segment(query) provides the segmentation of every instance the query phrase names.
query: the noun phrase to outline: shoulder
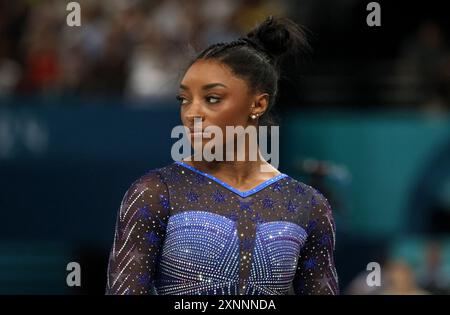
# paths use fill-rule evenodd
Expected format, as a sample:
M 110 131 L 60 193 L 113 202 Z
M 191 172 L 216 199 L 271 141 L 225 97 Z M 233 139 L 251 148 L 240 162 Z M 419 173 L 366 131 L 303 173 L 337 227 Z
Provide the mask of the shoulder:
M 138 178 L 134 180 L 131 184 L 128 189 L 129 192 L 137 193 L 141 193 L 150 189 L 151 190 L 161 187 L 165 184 L 163 180 L 159 169 L 153 169 L 146 172 Z
M 173 171 L 174 163 L 168 165 L 158 168 L 151 169 L 142 174 L 141 176 L 133 181 L 129 189 L 134 189 L 138 191 L 149 189 L 159 189 L 160 190 L 166 187 L 166 178 L 169 173 Z
M 287 174 L 286 179 L 287 185 L 289 185 L 296 195 L 300 195 L 305 202 L 309 204 L 312 210 L 317 209 L 321 210 L 322 209 L 327 211 L 331 211 L 331 207 L 329 202 L 327 198 L 326 198 L 324 194 L 314 187 L 307 184 L 288 175 Z
M 160 174 L 160 169 L 153 169 L 148 171 L 131 183 L 123 196 L 119 209 L 119 215 L 120 222 L 132 222 L 136 223 L 138 219 L 149 218 L 152 216 L 160 218 L 168 216 L 170 213 L 170 200 L 166 186 Z
M 168 199 L 168 191 L 166 183 L 164 174 L 171 165 L 168 165 L 163 167 L 151 169 L 147 171 L 139 177 L 132 182 L 128 187 L 124 195 L 122 203 L 129 203 L 133 200 L 139 198 L 147 202 L 164 199 Z

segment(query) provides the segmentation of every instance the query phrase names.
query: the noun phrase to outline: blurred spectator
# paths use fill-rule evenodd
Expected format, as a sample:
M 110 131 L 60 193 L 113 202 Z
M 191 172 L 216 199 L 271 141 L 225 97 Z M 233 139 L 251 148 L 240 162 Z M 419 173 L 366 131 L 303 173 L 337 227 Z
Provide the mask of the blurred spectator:
M 442 104 L 448 108 L 450 108 L 450 52 L 448 52 L 442 59 L 438 74 L 437 81 L 437 94 Z
M 122 94 L 125 86 L 127 74 L 127 50 L 124 30 L 117 24 L 106 33 L 103 50 L 101 52 L 99 60 L 92 65 L 88 75 L 82 86 L 82 90 L 93 93 L 108 94 Z
M 422 287 L 433 294 L 450 294 L 450 285 L 449 270 L 445 270 L 445 265 L 443 261 L 443 249 L 441 244 L 437 242 L 429 242 L 425 249 L 425 263 L 421 271 L 419 271 L 419 282 Z
M 18 63 L 13 60 L 10 56 L 10 50 L 8 46 L 8 42 L 0 37 L 0 96 L 3 96 L 11 94 L 18 82 L 20 74 L 20 67 Z
M 367 284 L 367 280 L 368 272 L 366 271 L 362 271 L 364 272 L 359 273 L 349 284 L 344 292 L 344 294 L 349 295 L 374 295 L 379 294 L 381 290 L 381 285 L 380 287 L 376 286 L 370 286 Z
M 418 295 L 431 294 L 421 288 L 420 288 L 416 281 L 415 276 L 413 271 L 407 262 L 402 260 L 393 260 L 388 262 L 383 269 L 384 281 L 380 294 L 391 295 Z
M 411 94 L 420 93 L 417 96 L 421 103 L 430 108 L 439 108 L 449 106 L 448 97 L 450 86 L 448 64 L 449 52 L 442 29 L 438 23 L 432 20 L 428 20 L 421 24 L 414 35 L 406 40 L 403 44 L 402 50 L 399 57 L 399 71 L 407 81 L 404 82 L 408 87 Z
M 57 94 L 79 95 L 86 94 L 126 95 L 133 98 L 142 98 L 173 95 L 179 76 L 194 50 L 199 51 L 213 42 L 228 41 L 235 39 L 260 20 L 271 14 L 281 13 L 280 4 L 265 0 L 245 0 L 235 1 L 203 0 L 181 1 L 174 0 L 132 1 L 117 0 L 106 3 L 98 0 L 81 0 L 81 27 L 67 27 L 66 22 L 67 11 L 63 2 L 52 0 L 33 2 L 19 0 L 13 3 L 0 1 L 1 14 L 0 33 L 14 29 L 15 34 L 2 37 L 0 44 L 0 92 L 13 91 L 17 88 L 18 93 Z M 19 47 L 12 52 L 15 56 L 15 60 L 8 59 L 6 54 L 8 47 Z M 17 27 L 19 21 L 23 27 Z
M 96 94 L 122 96 L 137 99 L 173 96 L 178 80 L 193 52 L 198 51 L 213 43 L 230 41 L 243 35 L 259 21 L 270 15 L 287 15 L 312 31 L 313 47 L 317 49 L 314 62 L 315 74 L 304 79 L 307 69 L 290 82 L 285 79 L 294 77 L 289 68 L 283 69 L 287 75 L 279 81 L 281 86 L 279 97 L 281 106 L 313 106 L 315 102 L 323 104 L 364 106 L 371 102 L 388 104 L 405 103 L 409 106 L 420 103 L 432 108 L 448 110 L 450 102 L 450 55 L 444 30 L 435 18 L 421 24 L 414 35 L 404 40 L 399 57 L 399 76 L 395 76 L 395 67 L 381 57 L 375 61 L 360 54 L 361 43 L 353 32 L 355 23 L 361 23 L 359 1 L 352 0 L 336 3 L 328 1 L 309 1 L 298 3 L 292 0 L 275 1 L 267 0 L 115 0 L 111 1 L 89 0 L 79 1 L 81 8 L 81 27 L 66 26 L 66 3 L 57 0 L 31 1 L 22 0 L 12 1 L 0 0 L 0 93 L 28 93 L 73 95 Z M 393 46 L 390 50 L 394 58 L 397 51 Z M 387 86 L 371 86 L 384 81 Z

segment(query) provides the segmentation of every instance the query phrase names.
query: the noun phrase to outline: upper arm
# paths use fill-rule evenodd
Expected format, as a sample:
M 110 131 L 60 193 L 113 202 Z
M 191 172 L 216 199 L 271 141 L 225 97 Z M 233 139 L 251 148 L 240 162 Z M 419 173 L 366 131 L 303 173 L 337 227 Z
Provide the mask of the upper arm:
M 307 229 L 308 236 L 304 247 L 301 249 L 297 265 L 297 269 L 294 281 L 294 290 L 295 294 L 339 294 L 338 278 L 334 262 L 335 236 L 336 229 L 331 208 L 326 198 L 314 188 L 309 201 L 310 213 Z
M 150 173 L 133 183 L 124 195 L 117 216 L 113 245 L 110 253 L 108 266 L 106 294 L 150 294 L 155 293 L 154 284 L 157 262 L 162 243 L 164 239 L 167 221 L 169 214 L 169 203 L 167 187 L 158 173 Z

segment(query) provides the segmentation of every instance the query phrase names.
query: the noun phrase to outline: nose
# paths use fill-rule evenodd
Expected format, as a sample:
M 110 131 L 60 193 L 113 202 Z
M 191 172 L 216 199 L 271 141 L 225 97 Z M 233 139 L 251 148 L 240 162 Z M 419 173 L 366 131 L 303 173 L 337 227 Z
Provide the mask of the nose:
M 185 126 L 189 128 L 190 132 L 194 132 L 195 128 L 200 128 L 200 130 L 203 130 L 204 128 L 203 124 L 204 118 L 205 117 L 200 116 L 189 116 L 188 118 L 188 122 Z
M 189 123 L 193 125 L 195 123 L 193 122 L 199 121 L 203 122 L 205 119 L 204 115 L 196 114 L 192 114 L 194 115 L 187 115 L 186 117 L 189 122 Z
M 202 112 L 201 104 L 198 103 L 200 102 L 193 102 L 186 111 L 185 113 L 185 117 L 189 125 L 189 127 L 193 127 L 195 122 L 196 123 L 200 123 L 199 122 L 203 123 L 205 119 L 205 115 L 203 111 Z

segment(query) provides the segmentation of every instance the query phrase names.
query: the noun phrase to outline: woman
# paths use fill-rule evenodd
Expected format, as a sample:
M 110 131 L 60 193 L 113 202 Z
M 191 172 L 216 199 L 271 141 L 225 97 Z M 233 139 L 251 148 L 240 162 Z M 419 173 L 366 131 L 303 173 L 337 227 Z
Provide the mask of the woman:
M 260 156 L 250 161 L 248 149 L 245 161 L 193 161 L 186 159 L 149 172 L 133 183 L 123 198 L 118 214 L 115 237 L 108 268 L 107 294 L 243 294 L 247 295 L 314 294 L 339 294 L 338 280 L 334 264 L 335 228 L 331 210 L 326 198 L 313 188 L 277 170 Z M 225 132 L 225 126 L 258 126 L 265 121 L 276 98 L 280 61 L 287 56 L 297 54 L 307 46 L 302 29 L 288 19 L 270 17 L 244 37 L 229 43 L 218 43 L 202 51 L 188 68 L 181 81 L 179 96 L 182 122 L 193 138 L 194 120 L 200 120 L 203 127 L 216 126 Z M 224 142 L 236 141 L 234 137 Z

